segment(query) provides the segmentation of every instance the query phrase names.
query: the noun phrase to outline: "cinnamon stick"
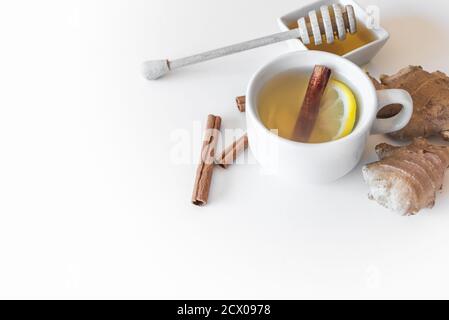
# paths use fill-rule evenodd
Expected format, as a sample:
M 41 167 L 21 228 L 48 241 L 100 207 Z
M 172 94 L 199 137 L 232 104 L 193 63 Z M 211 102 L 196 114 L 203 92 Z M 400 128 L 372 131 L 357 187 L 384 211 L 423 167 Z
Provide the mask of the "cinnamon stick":
M 245 112 L 246 104 L 246 97 L 244 96 L 240 96 L 236 98 L 236 103 L 238 108 L 240 112 Z
M 212 177 L 214 166 L 215 150 L 218 140 L 221 123 L 221 119 L 219 116 L 209 115 L 207 119 L 206 129 L 203 142 L 200 163 L 197 169 L 192 199 L 192 204 L 200 206 L 207 204 Z
M 295 126 L 292 137 L 293 140 L 301 142 L 308 142 L 315 125 L 315 124 L 319 111 L 321 99 L 323 95 L 331 75 L 331 70 L 324 66 L 316 65 L 310 78 L 307 91 Z
M 226 169 L 232 164 L 234 163 L 240 153 L 244 151 L 248 146 L 248 138 L 247 133 L 240 138 L 236 141 L 235 141 L 228 147 L 223 151 L 221 155 L 217 158 L 216 163 L 217 164 L 223 168 Z

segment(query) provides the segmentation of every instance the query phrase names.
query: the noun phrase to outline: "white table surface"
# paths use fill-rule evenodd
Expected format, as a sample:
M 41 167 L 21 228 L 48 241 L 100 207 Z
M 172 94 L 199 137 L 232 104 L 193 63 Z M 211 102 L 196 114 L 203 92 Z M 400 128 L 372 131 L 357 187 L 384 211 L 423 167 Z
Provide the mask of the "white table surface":
M 320 187 L 299 187 L 295 181 L 287 185 L 260 174 L 257 164 L 241 165 L 215 172 L 208 206 L 199 208 L 190 204 L 195 168 L 194 163 L 179 165 L 171 161 L 179 132 L 189 133 L 211 113 L 222 115 L 224 128 L 244 128 L 244 115 L 235 110 L 234 97 L 243 93 L 250 77 L 262 64 L 288 49 L 283 43 L 185 69 L 156 82 L 148 82 L 140 76 L 140 63 L 149 58 L 178 57 L 276 32 L 276 17 L 301 5 L 300 0 L 262 1 L 152 0 L 52 0 L 32 1 L 21 0 L 0 2 L 1 51 L 0 61 L 0 298 L 7 298 L 324 298 L 449 298 L 449 177 L 434 209 L 410 218 L 397 216 L 367 199 L 368 189 L 362 180 L 360 167 L 338 182 Z M 378 5 L 381 9 L 381 24 L 391 32 L 391 40 L 367 68 L 374 74 L 391 73 L 409 64 L 420 64 L 428 69 L 449 72 L 449 6 L 447 1 L 359 0 L 363 6 Z M 373 147 L 386 137 L 371 137 L 362 163 L 374 160 Z M 195 147 L 199 139 L 192 138 Z

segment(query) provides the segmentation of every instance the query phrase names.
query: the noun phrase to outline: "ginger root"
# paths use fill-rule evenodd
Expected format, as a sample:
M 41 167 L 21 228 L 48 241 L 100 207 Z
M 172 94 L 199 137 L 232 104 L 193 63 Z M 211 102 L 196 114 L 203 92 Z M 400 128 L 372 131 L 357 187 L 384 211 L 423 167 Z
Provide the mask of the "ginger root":
M 409 140 L 419 137 L 428 137 L 436 135 L 440 135 L 443 139 L 449 141 L 449 77 L 439 71 L 431 73 L 424 70 L 419 66 L 410 66 L 401 70 L 396 74 L 392 76 L 381 75 L 380 82 L 371 77 L 376 89 L 403 89 L 409 92 L 413 98 L 414 106 L 414 110 L 412 118 L 409 124 L 403 129 L 389 135 L 393 138 L 401 140 Z M 391 105 L 382 109 L 377 116 L 380 118 L 388 118 L 397 114 L 401 109 L 401 105 Z
M 430 144 L 425 138 L 417 138 L 410 145 L 403 147 L 397 147 L 384 143 L 377 146 L 376 152 L 381 161 L 366 165 L 363 169 L 363 176 L 370 189 L 369 197 L 384 206 L 403 215 L 414 215 L 424 208 L 431 208 L 435 205 L 436 192 L 442 189 L 445 171 L 449 166 L 449 146 L 439 146 Z

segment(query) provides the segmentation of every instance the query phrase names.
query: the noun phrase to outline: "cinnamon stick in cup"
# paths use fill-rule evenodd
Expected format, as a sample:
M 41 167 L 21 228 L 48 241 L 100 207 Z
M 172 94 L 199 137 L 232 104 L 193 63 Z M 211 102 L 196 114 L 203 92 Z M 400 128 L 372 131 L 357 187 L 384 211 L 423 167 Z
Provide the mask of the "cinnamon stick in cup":
M 314 128 L 318 116 L 321 100 L 331 75 L 331 70 L 324 66 L 316 65 L 311 76 L 303 103 L 294 129 L 292 137 L 293 140 L 301 142 L 308 142 Z
M 214 166 L 215 151 L 219 136 L 221 123 L 221 119 L 219 116 L 209 115 L 207 119 L 206 129 L 202 149 L 200 163 L 198 166 L 195 181 L 192 199 L 192 203 L 199 206 L 207 204 L 212 177 Z
M 230 146 L 225 149 L 222 153 L 216 160 L 216 164 L 217 164 L 223 168 L 226 169 L 232 164 L 234 163 L 240 153 L 244 151 L 248 146 L 248 138 L 247 133 L 240 138 L 236 141 L 233 142 Z

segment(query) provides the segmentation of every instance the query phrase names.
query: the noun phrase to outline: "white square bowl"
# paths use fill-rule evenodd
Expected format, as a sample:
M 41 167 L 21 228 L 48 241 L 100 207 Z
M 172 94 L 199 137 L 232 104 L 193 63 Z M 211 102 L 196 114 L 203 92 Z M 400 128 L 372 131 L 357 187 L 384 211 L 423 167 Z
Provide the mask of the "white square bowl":
M 302 7 L 283 16 L 278 19 L 279 26 L 284 31 L 289 30 L 289 26 L 300 18 L 308 15 L 309 11 L 318 10 L 323 5 L 330 5 L 338 3 L 344 6 L 347 5 L 352 5 L 354 8 L 356 17 L 359 23 L 363 23 L 367 27 L 369 17 L 367 12 L 358 4 L 354 1 L 350 0 L 319 0 Z M 377 39 L 342 56 L 360 66 L 366 65 L 376 55 L 389 39 L 389 33 L 382 27 L 370 29 L 376 37 Z M 298 39 L 288 40 L 288 45 L 295 50 L 310 50 Z

